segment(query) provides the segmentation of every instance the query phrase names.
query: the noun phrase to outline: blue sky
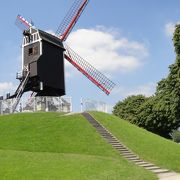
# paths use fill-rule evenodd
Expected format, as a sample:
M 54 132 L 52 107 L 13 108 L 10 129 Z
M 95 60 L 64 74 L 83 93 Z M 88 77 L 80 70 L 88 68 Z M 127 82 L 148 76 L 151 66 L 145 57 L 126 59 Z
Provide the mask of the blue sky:
M 107 0 L 90 0 L 88 5 L 73 31 L 67 40 L 68 44 L 80 54 L 84 58 L 112 79 L 117 85 L 111 95 L 107 96 L 72 67 L 66 64 L 66 95 L 72 97 L 75 111 L 80 111 L 80 97 L 104 101 L 113 105 L 127 96 L 133 94 L 141 94 L 150 95 L 154 93 L 157 82 L 168 75 L 168 66 L 175 61 L 175 56 L 172 41 L 172 37 L 174 24 L 179 23 L 180 11 L 180 0 L 169 1 L 159 0 L 115 0 L 111 1 Z M 21 68 L 21 45 L 22 37 L 21 32 L 14 24 L 17 14 L 20 14 L 29 20 L 32 19 L 36 27 L 48 31 L 54 32 L 70 7 L 74 0 L 62 0 L 40 1 L 31 0 L 30 2 L 19 0 L 13 1 L 7 0 L 0 3 L 0 20 L 1 24 L 0 33 L 0 47 L 1 51 L 0 56 L 0 94 L 4 94 L 17 86 L 19 82 L 15 79 L 15 75 Z

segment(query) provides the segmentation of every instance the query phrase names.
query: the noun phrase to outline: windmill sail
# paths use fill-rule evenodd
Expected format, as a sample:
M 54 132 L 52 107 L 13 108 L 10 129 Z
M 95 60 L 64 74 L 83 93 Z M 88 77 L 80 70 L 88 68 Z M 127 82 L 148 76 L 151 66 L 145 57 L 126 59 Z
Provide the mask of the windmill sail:
M 88 4 L 89 0 L 75 0 L 74 4 L 72 6 L 65 17 L 62 22 L 58 28 L 56 32 L 56 35 L 63 41 L 65 41 L 71 31 L 79 18 L 87 4 Z
M 75 67 L 82 73 L 92 82 L 103 91 L 104 91 L 108 96 L 114 87 L 116 85 L 103 74 L 100 72 L 86 61 L 71 49 L 71 48 L 66 45 L 65 46 L 66 49 L 65 54 L 65 58 Z
M 28 29 L 33 26 L 32 24 L 28 22 L 25 18 L 20 15 L 17 15 L 16 22 L 15 23 L 18 28 L 19 26 L 19 30 L 20 29 L 23 31 Z

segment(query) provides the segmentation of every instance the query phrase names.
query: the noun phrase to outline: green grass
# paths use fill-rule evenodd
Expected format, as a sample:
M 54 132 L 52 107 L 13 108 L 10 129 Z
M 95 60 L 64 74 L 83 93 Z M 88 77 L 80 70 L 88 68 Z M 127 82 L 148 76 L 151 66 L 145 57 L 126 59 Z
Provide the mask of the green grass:
M 155 175 L 127 161 L 120 156 L 117 151 L 113 150 L 111 146 L 103 139 L 100 136 L 96 131 L 81 115 L 63 116 L 57 113 L 28 113 L 24 114 L 20 114 L 0 116 L 0 179 L 29 179 L 71 179 L 85 179 L 92 180 L 96 179 L 101 180 L 107 179 L 114 180 L 119 179 L 124 180 L 128 179 L 139 180 L 153 180 L 158 178 Z
M 92 112 L 90 113 L 101 123 L 108 129 L 122 142 L 133 151 L 137 154 L 143 159 L 150 162 L 154 163 L 164 168 L 167 168 L 173 170 L 177 172 L 180 172 L 180 145 L 156 135 L 136 126 L 131 124 L 128 122 L 120 119 L 120 118 L 110 115 L 104 113 Z

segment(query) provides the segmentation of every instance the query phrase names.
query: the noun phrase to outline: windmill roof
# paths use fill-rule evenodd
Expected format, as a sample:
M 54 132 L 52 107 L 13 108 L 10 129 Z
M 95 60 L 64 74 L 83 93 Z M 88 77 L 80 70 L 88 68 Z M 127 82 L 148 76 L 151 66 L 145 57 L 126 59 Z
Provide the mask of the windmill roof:
M 39 29 L 38 31 L 39 31 L 40 36 L 42 39 L 43 40 L 53 44 L 65 50 L 62 42 L 59 38 L 53 35 Z

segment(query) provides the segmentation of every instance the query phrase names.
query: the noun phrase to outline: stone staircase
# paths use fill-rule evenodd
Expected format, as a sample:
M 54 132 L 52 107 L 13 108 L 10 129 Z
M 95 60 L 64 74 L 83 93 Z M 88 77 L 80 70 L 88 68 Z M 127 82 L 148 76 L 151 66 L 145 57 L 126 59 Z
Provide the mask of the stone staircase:
M 147 162 L 143 160 L 137 155 L 134 153 L 124 145 L 110 132 L 102 125 L 89 114 L 90 113 L 85 112 L 81 114 L 88 120 L 88 121 L 97 131 L 108 143 L 112 145 L 112 147 L 118 151 L 122 156 L 131 162 L 135 163 L 135 164 L 144 168 L 158 175 L 158 176 L 165 173 L 170 173 L 172 172 L 167 169 L 163 169 L 159 167 L 154 164 Z

